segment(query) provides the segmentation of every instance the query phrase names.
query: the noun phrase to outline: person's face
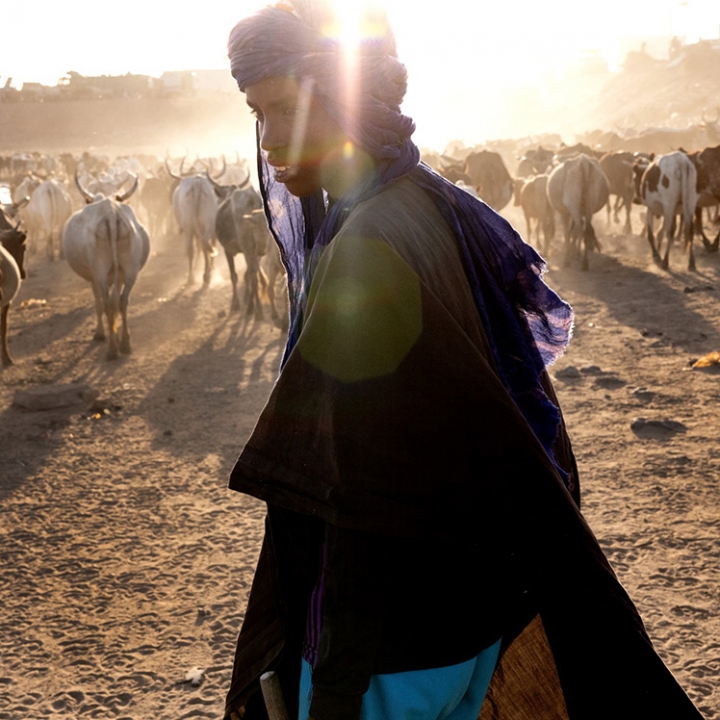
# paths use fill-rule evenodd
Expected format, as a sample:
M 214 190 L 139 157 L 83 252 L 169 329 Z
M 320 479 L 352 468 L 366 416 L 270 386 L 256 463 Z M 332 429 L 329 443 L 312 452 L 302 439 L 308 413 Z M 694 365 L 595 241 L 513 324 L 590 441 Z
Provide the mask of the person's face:
M 343 151 L 347 156 L 348 139 L 311 91 L 311 87 L 286 77 L 268 77 L 246 88 L 246 101 L 259 121 L 260 145 L 267 153 L 267 161 L 274 169 L 275 180 L 284 183 L 290 193 L 299 197 L 307 197 L 323 187 L 332 193 L 333 178 L 343 172 Z

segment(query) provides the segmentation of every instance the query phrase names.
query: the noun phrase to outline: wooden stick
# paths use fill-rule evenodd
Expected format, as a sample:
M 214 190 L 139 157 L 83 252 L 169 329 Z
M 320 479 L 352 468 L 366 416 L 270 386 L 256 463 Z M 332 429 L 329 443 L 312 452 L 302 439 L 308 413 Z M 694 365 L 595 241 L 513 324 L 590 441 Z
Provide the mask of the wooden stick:
M 263 674 L 260 678 L 260 684 L 265 704 L 268 714 L 270 720 L 290 720 L 287 711 L 278 677 L 274 671 L 270 671 Z

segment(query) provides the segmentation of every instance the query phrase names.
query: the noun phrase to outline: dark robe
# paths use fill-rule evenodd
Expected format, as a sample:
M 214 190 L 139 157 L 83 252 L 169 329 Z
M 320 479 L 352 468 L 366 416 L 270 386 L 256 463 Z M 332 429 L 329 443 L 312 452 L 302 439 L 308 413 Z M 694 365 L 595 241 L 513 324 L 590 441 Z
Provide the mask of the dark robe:
M 557 470 L 500 380 L 450 231 L 430 199 L 410 180 L 402 179 L 355 208 L 321 258 L 312 283 L 302 331 L 265 408 L 232 473 L 230 487 L 268 502 L 266 534 L 238 646 L 225 717 L 245 707 L 247 720 L 264 717 L 257 677 L 269 667 L 278 670 L 291 715 L 296 714 L 299 665 L 309 598 L 318 576 L 318 547 L 330 537 L 356 535 L 387 539 L 388 547 L 436 548 L 462 558 L 467 574 L 484 589 L 477 597 L 477 623 L 471 615 L 472 603 L 464 603 L 460 616 L 469 628 L 466 638 L 447 637 L 448 650 L 430 639 L 428 652 L 421 653 L 422 642 L 408 636 L 409 652 L 391 662 L 387 614 L 373 617 L 378 632 L 358 635 L 356 651 L 367 673 L 438 667 L 486 646 L 492 637 L 503 636 L 503 650 L 480 717 L 502 720 L 697 718 L 701 717 L 655 652 L 637 612 L 608 563 Z M 339 703 L 349 675 L 333 673 L 339 653 L 326 646 L 313 682 L 330 699 L 336 682 Z M 562 422 L 554 452 L 561 469 L 575 476 L 574 459 Z M 466 601 L 469 591 L 460 584 L 454 589 Z M 433 565 L 427 566 L 426 583 L 433 583 Z M 431 630 L 444 619 L 428 617 Z M 554 399 L 548 378 L 542 380 Z

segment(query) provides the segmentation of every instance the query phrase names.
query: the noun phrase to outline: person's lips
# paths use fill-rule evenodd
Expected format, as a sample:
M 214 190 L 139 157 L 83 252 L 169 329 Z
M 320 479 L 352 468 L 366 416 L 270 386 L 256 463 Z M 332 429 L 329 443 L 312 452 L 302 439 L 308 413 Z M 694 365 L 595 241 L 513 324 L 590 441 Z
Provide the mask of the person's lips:
M 297 172 L 297 167 L 293 166 L 277 165 L 273 165 L 274 173 L 274 177 L 276 181 L 281 182 L 285 182 L 293 177 Z

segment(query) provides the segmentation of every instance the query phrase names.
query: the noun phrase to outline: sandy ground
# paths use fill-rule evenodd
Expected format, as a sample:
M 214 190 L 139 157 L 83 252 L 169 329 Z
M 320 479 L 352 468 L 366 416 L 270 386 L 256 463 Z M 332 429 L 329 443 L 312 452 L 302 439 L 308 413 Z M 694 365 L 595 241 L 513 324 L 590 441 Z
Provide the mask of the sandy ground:
M 210 288 L 183 288 L 187 270 L 179 243 L 158 244 L 131 297 L 132 356 L 106 363 L 104 346 L 91 340 L 95 322 L 90 289 L 63 264 L 32 255 L 19 300 L 44 299 L 47 304 L 12 308 L 10 341 L 17 365 L 0 372 L 0 638 L 0 719 L 9 720 L 83 718 L 152 719 L 220 718 L 234 650 L 262 534 L 263 506 L 226 489 L 228 473 L 271 388 L 284 342 L 274 325 L 228 314 L 230 293 L 225 264 L 219 262 Z M 571 348 L 552 373 L 576 367 L 576 376 L 555 381 L 580 465 L 586 516 L 642 614 L 658 650 L 708 719 L 720 718 L 720 566 L 720 446 L 717 414 L 720 374 L 690 370 L 689 361 L 720 347 L 720 258 L 698 250 L 699 273 L 689 274 L 680 250 L 671 257 L 671 273 L 650 265 L 644 239 L 605 235 L 605 255 L 593 257 L 589 274 L 552 265 L 548 280 L 577 310 L 577 327 Z M 101 394 L 94 404 L 49 411 L 26 411 L 11 405 L 15 392 L 44 383 L 86 382 Z M 637 417 L 683 424 L 677 431 L 630 428 Z M 192 667 L 204 670 L 199 686 L 182 682 Z

